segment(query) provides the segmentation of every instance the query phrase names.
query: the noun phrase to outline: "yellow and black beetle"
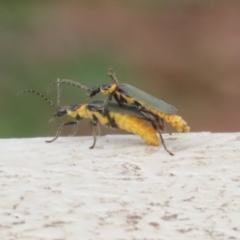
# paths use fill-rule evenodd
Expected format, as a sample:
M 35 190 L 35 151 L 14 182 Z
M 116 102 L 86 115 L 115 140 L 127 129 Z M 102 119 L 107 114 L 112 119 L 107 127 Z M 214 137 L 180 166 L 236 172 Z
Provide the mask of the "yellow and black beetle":
M 109 103 L 104 114 L 101 109 L 104 101 L 94 101 L 88 104 L 78 104 L 61 107 L 58 105 L 58 107 L 54 106 L 52 101 L 48 100 L 45 96 L 34 90 L 25 90 L 19 93 L 26 92 L 30 92 L 34 93 L 38 95 L 47 101 L 50 105 L 56 107 L 54 108 L 58 111 L 54 114 L 54 118 L 59 117 L 66 115 L 75 118 L 75 121 L 71 121 L 63 123 L 59 128 L 56 135 L 53 139 L 45 142 L 52 142 L 58 138 L 60 134 L 63 127 L 69 125 L 74 125 L 74 132 L 75 134 L 79 122 L 84 118 L 90 119 L 90 125 L 92 132 L 94 140 L 93 145 L 89 148 L 94 148 L 96 141 L 96 133 L 95 128 L 100 123 L 105 126 L 112 128 L 119 128 L 140 136 L 147 144 L 152 145 L 158 146 L 160 143 L 157 133 L 158 132 L 165 150 L 171 155 L 173 155 L 166 147 L 162 138 L 161 131 L 155 123 L 146 118 L 136 109 L 132 106 L 125 106 L 124 108 L 120 107 L 117 103 Z M 151 122 L 152 126 L 147 123 L 144 119 Z M 58 89 L 58 103 L 59 105 L 59 91 Z
M 151 118 L 155 117 L 155 122 L 159 123 L 159 127 L 164 125 L 163 120 L 169 123 L 176 128 L 178 132 L 189 132 L 190 128 L 184 120 L 180 116 L 176 115 L 176 108 L 165 102 L 135 87 L 125 83 L 120 85 L 115 74 L 110 68 L 108 74 L 113 80 L 115 84 L 104 84 L 98 85 L 92 88 L 91 89 L 77 82 L 70 80 L 65 79 L 61 80 L 61 83 L 72 85 L 82 89 L 86 90 L 89 97 L 93 97 L 100 92 L 104 95 L 107 95 L 102 107 L 100 108 L 104 111 L 109 103 L 109 102 L 113 96 L 120 106 L 123 106 L 127 104 L 135 107 L 146 119 L 149 115 Z

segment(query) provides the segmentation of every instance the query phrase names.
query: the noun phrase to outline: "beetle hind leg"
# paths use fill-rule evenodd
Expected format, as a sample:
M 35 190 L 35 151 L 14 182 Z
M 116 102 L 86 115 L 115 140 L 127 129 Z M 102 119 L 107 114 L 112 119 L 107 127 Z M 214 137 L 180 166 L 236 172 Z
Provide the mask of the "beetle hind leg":
M 160 131 L 158 131 L 159 133 L 160 138 L 164 148 L 172 157 L 174 154 L 168 150 L 165 144 L 164 140 Z
M 153 127 L 156 131 L 158 131 L 159 136 L 161 140 L 163 146 L 166 151 L 172 156 L 174 155 L 173 153 L 168 150 L 165 144 L 164 140 L 162 136 L 162 132 L 160 132 L 164 130 L 164 123 L 162 118 L 160 122 L 160 119 L 159 121 L 155 120 L 157 121 L 151 121 L 151 123 Z

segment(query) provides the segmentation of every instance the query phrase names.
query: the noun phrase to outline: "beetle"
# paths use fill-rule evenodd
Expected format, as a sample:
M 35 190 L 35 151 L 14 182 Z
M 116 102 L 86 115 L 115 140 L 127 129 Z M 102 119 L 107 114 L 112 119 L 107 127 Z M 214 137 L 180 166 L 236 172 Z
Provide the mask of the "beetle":
M 164 148 L 171 155 L 173 155 L 166 147 L 163 139 L 161 134 L 161 130 L 155 124 L 148 119 L 144 118 L 142 114 L 136 109 L 132 106 L 128 105 L 123 108 L 116 103 L 109 103 L 104 114 L 100 108 L 103 104 L 103 101 L 94 101 L 88 104 L 73 104 L 65 107 L 55 106 L 52 101 L 48 99 L 40 93 L 34 90 L 25 90 L 19 93 L 30 92 L 38 95 L 48 102 L 51 106 L 55 107 L 56 111 L 52 118 L 61 117 L 67 115 L 75 119 L 75 121 L 69 121 L 62 124 L 58 129 L 56 134 L 54 138 L 45 142 L 49 143 L 55 141 L 60 135 L 63 127 L 69 125 L 74 125 L 74 135 L 79 123 L 83 118 L 87 118 L 91 120 L 89 122 L 94 140 L 92 145 L 89 149 L 93 149 L 96 143 L 96 134 L 95 127 L 98 127 L 98 123 L 101 123 L 103 125 L 114 129 L 119 128 L 140 136 L 147 144 L 152 145 L 158 146 L 160 143 L 157 133 L 159 133 L 160 138 Z M 59 93 L 58 89 L 58 105 L 60 101 Z M 152 126 L 147 123 L 144 119 L 151 123 Z
M 134 106 L 141 114 L 145 117 L 151 116 L 151 118 L 155 118 L 155 122 L 160 126 L 163 126 L 164 130 L 164 124 L 163 120 L 169 123 L 176 128 L 178 132 L 189 132 L 190 128 L 184 120 L 180 116 L 176 115 L 177 109 L 169 104 L 141 90 L 131 85 L 125 83 L 119 84 L 118 80 L 114 71 L 110 69 L 107 76 L 111 77 L 115 84 L 101 84 L 96 86 L 92 88 L 89 88 L 77 82 L 70 80 L 64 79 L 60 80 L 62 83 L 72 85 L 79 88 L 83 89 L 87 92 L 87 96 L 92 97 L 99 93 L 99 92 L 107 96 L 104 101 L 102 106 L 100 108 L 104 112 L 110 100 L 114 97 L 114 98 L 120 106 L 125 106 L 126 104 Z

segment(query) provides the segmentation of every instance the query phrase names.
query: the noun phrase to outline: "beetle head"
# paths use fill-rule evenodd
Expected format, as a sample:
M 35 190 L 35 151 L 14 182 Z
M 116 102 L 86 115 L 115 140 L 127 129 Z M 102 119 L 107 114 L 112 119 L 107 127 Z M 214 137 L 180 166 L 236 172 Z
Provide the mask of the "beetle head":
M 92 97 L 99 93 L 100 91 L 103 92 L 107 92 L 108 90 L 111 86 L 112 85 L 106 84 L 102 84 L 104 85 L 100 85 L 93 87 L 94 88 L 88 90 L 87 96 Z
M 52 116 L 54 117 L 52 118 L 61 117 L 65 115 L 67 115 L 71 117 L 75 117 L 78 114 L 76 110 L 79 110 L 80 109 L 82 105 L 80 104 L 81 105 L 77 104 L 73 104 L 75 105 L 64 106 L 66 107 L 60 107 L 58 108 L 56 113 Z
M 61 117 L 67 114 L 67 112 L 66 107 L 61 107 L 59 108 L 58 108 L 56 113 L 53 115 L 55 119 L 56 116 L 57 117 Z

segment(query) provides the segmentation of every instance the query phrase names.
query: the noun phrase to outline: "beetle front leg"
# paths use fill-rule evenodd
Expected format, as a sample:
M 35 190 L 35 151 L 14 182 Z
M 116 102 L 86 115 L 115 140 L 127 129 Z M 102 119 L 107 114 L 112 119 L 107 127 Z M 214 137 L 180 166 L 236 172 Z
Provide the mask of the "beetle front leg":
M 109 93 L 105 99 L 102 106 L 96 110 L 101 110 L 103 115 L 106 116 L 107 108 L 108 104 L 111 99 L 113 95 L 113 93 Z
M 109 69 L 108 73 L 107 74 L 108 76 L 112 78 L 112 79 L 118 87 L 119 85 L 119 83 L 115 73 L 113 70 L 114 69 Z
M 61 132 L 63 127 L 69 125 L 75 125 L 79 123 L 76 121 L 73 122 L 72 120 L 71 122 L 67 122 L 62 124 L 58 129 L 55 137 L 51 140 L 46 140 L 47 143 L 50 143 L 56 140 L 59 136 Z

